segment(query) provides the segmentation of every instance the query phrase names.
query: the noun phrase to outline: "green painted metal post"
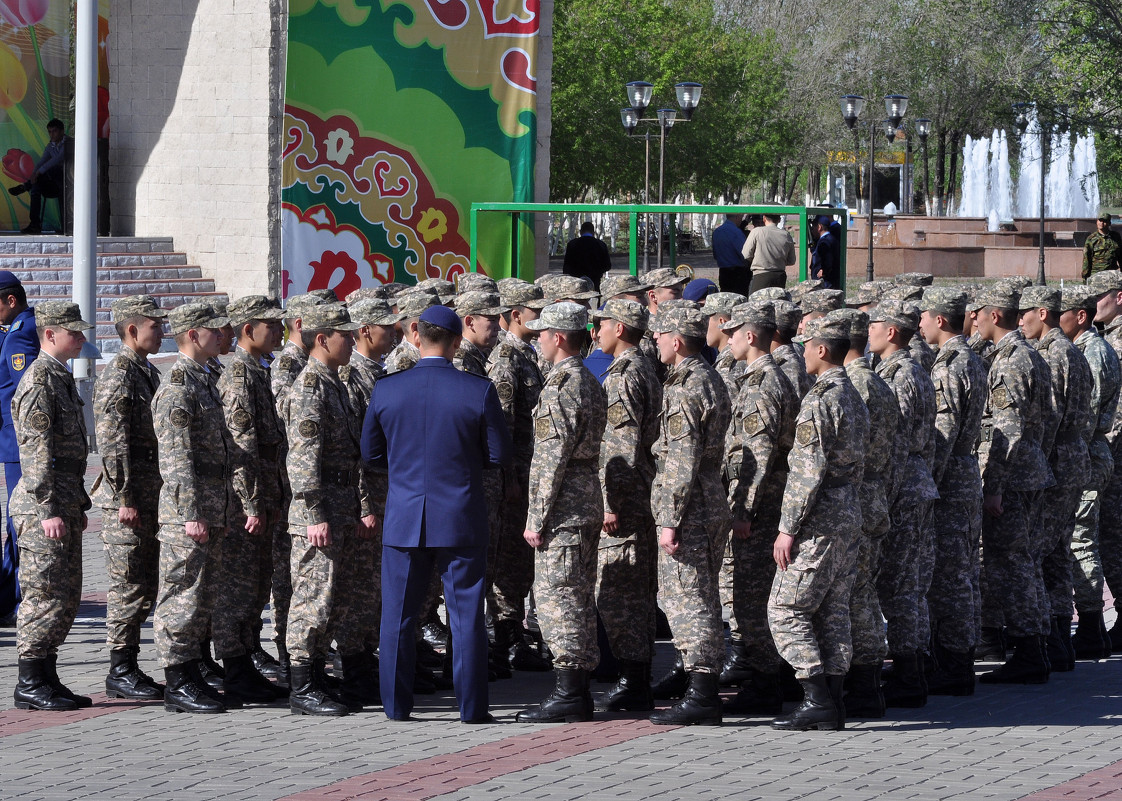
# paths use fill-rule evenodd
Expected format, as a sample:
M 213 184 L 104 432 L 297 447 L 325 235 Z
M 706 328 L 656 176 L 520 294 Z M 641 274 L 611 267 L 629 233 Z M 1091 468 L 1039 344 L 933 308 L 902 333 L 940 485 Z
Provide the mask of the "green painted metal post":
M 677 215 L 673 213 L 669 215 L 669 263 L 671 268 L 677 268 L 676 237 L 677 233 L 676 222 Z
M 638 214 L 633 211 L 629 213 L 629 271 L 633 276 L 637 276 L 637 234 Z
M 478 230 L 477 226 L 478 218 L 478 208 L 474 205 L 470 208 L 469 225 L 469 237 L 470 257 L 469 268 L 471 272 L 477 272 L 478 236 Z
M 519 233 L 520 213 L 516 211 L 511 214 L 511 263 L 509 272 L 512 277 L 519 277 L 520 260 L 519 247 L 520 231 Z
M 807 264 L 809 240 L 808 233 L 809 229 L 808 222 L 808 214 L 805 212 L 799 216 L 799 280 L 804 282 L 807 278 Z

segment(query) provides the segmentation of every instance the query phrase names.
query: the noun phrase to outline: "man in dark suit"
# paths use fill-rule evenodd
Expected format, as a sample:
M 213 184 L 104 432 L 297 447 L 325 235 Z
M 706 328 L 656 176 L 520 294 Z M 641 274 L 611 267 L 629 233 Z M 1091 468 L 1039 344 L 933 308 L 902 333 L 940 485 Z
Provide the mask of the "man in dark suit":
M 365 461 L 390 473 L 383 533 L 382 584 L 383 600 L 380 641 L 380 685 L 385 713 L 390 719 L 407 720 L 412 709 L 415 659 L 414 623 L 435 565 L 442 575 L 452 638 L 454 684 L 463 723 L 494 722 L 488 711 L 488 643 L 484 614 L 486 557 L 489 531 L 482 470 L 489 465 L 509 466 L 512 450 L 511 439 L 494 385 L 486 379 L 456 370 L 451 362 L 461 339 L 462 323 L 453 310 L 436 305 L 422 312 L 418 324 L 421 358 L 414 369 L 385 376 L 375 385 L 364 423 L 361 442 L 362 455 Z
M 569 275 L 587 277 L 599 292 L 601 277 L 611 269 L 611 259 L 607 245 L 597 236 L 594 225 L 587 221 L 582 224 L 579 237 L 570 241 L 566 248 L 563 266 L 563 273 Z

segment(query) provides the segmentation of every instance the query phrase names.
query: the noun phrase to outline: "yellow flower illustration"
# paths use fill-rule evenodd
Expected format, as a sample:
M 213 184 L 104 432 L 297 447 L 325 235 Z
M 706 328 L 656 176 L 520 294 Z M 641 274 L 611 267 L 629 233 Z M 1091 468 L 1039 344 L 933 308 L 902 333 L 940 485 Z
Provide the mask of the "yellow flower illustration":
M 448 231 L 446 214 L 439 210 L 432 207 L 423 212 L 417 229 L 426 243 L 441 240 Z
M 0 108 L 9 109 L 22 101 L 26 94 L 28 86 L 27 74 L 22 64 L 13 51 L 6 45 L 0 42 Z

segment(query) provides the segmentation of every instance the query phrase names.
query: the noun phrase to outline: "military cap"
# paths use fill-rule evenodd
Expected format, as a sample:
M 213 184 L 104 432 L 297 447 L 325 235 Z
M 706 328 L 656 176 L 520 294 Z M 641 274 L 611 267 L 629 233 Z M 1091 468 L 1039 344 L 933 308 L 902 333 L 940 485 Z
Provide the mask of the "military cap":
M 794 303 L 790 301 L 781 300 L 769 301 L 773 308 L 776 326 L 780 331 L 789 331 L 796 330 L 802 318 L 803 314 L 799 307 Z
M 1004 285 L 1009 285 L 1015 287 L 1018 291 L 1022 291 L 1026 287 L 1031 285 L 1035 282 L 1033 278 L 1026 276 L 1010 276 L 1005 278 L 999 279 L 998 283 Z
M 795 338 L 795 341 L 805 343 L 813 339 L 826 340 L 838 340 L 847 341 L 850 337 L 851 325 L 849 321 L 838 318 L 832 318 L 828 315 L 811 320 L 806 323 L 803 333 Z
M 848 325 L 850 338 L 855 336 L 862 337 L 866 337 L 868 333 L 869 315 L 865 312 L 856 309 L 846 308 L 831 311 L 826 315 L 826 319 L 843 321 Z
M 763 287 L 751 293 L 750 300 L 777 300 L 775 299 L 790 301 L 790 294 L 784 287 Z
M 12 272 L 5 270 L 0 270 L 0 289 L 5 289 L 17 286 L 22 286 L 20 279 Z
M 540 286 L 515 278 L 506 278 L 498 282 L 500 302 L 503 306 L 512 307 L 522 307 L 540 310 L 549 304 Z
M 982 304 L 978 300 L 984 287 L 977 284 L 970 284 L 963 287 L 966 294 L 966 313 L 976 312 L 982 308 Z
M 1018 310 L 1022 312 L 1042 308 L 1046 309 L 1051 312 L 1060 312 L 1061 293 L 1059 287 L 1045 286 L 1029 286 L 1024 289 L 1019 297 Z
M 922 296 L 924 291 L 924 287 L 915 285 L 901 284 L 895 284 L 888 287 L 883 293 L 879 302 L 888 300 L 918 302 Z
M 289 320 L 302 317 L 305 311 L 312 306 L 321 305 L 330 302 L 317 294 L 309 293 L 310 294 L 299 295 L 289 298 L 286 304 L 284 318 Z
M 321 330 L 354 331 L 360 327 L 358 323 L 352 322 L 346 306 L 340 303 L 329 303 L 307 309 L 302 319 L 304 330 Z
M 687 284 L 690 279 L 686 276 L 678 274 L 673 268 L 666 267 L 649 271 L 642 276 L 642 280 L 653 288 L 659 288 L 672 287 Z
M 387 296 L 391 298 L 395 297 L 402 292 L 411 288 L 411 286 L 400 282 L 389 282 L 383 285 Z
M 811 291 L 803 296 L 800 305 L 804 314 L 815 312 L 826 313 L 844 307 L 844 294 L 841 290 L 831 289 Z
M 94 328 L 94 325 L 82 319 L 81 312 L 79 305 L 69 301 L 54 300 L 40 302 L 35 306 L 34 311 L 36 327 L 40 329 L 47 327 L 56 327 L 74 331 L 84 331 Z
M 379 285 L 375 287 L 366 287 L 355 290 L 347 294 L 345 301 L 349 306 L 363 300 L 380 298 L 384 299 L 390 297 L 385 285 Z
M 415 285 L 419 288 L 433 292 L 439 296 L 442 302 L 446 302 L 457 293 L 456 285 L 451 281 L 440 278 L 428 278 Z
M 808 279 L 797 284 L 790 289 L 790 296 L 792 301 L 797 303 L 808 293 L 824 288 L 825 282 L 821 279 Z
M 701 306 L 697 302 L 682 298 L 674 298 L 659 303 L 658 307 L 658 311 L 686 308 L 687 309 L 700 310 Z
M 454 286 L 456 294 L 463 294 L 467 292 L 478 291 L 497 292 L 497 285 L 494 279 L 484 273 L 476 272 L 468 272 L 457 275 Z M 437 291 L 438 296 L 445 293 Z
M 719 291 L 717 285 L 712 281 L 706 278 L 695 278 L 687 283 L 682 292 L 682 297 L 688 299 L 701 303 L 709 296 Z
M 983 287 L 978 293 L 973 304 L 979 309 L 989 306 L 994 308 L 1006 310 L 1017 310 L 1019 306 L 1019 301 L 1021 289 L 1011 282 L 1002 280 L 988 287 Z
M 440 305 L 440 301 L 437 295 L 423 289 L 413 289 L 401 293 L 394 298 L 398 312 L 403 315 L 403 319 L 419 317 L 424 310 L 435 305 Z
M 583 330 L 587 327 L 589 320 L 589 313 L 587 308 L 583 305 L 567 301 L 563 301 L 550 304 L 543 309 L 538 319 L 525 323 L 528 328 L 539 331 L 548 329 L 564 331 L 576 331 Z
M 677 333 L 683 336 L 705 339 L 708 329 L 708 316 L 699 309 L 683 307 L 676 307 L 659 311 L 651 321 L 650 330 L 656 333 Z
M 458 334 L 462 332 L 462 323 L 459 317 L 453 310 L 436 302 L 428 308 L 422 311 L 419 317 L 420 321 L 433 325 Z
M 604 303 L 602 307 L 591 315 L 594 320 L 609 319 L 617 321 L 637 330 L 646 331 L 649 324 L 650 316 L 647 308 L 634 301 L 623 299 L 610 299 Z
M 869 322 L 883 322 L 903 330 L 914 331 L 918 329 L 919 321 L 919 311 L 915 303 L 890 299 L 884 299 L 869 312 Z
M 734 307 L 745 302 L 747 298 L 739 293 L 729 292 L 718 292 L 709 295 L 705 298 L 704 303 L 701 308 L 702 312 L 710 316 L 718 314 L 731 315 Z
M 601 280 L 601 298 L 605 300 L 613 298 L 625 293 L 636 294 L 641 294 L 652 288 L 652 285 L 630 274 L 621 275 L 605 275 Z
M 1107 212 L 1102 212 L 1097 218 L 1098 220 L 1107 222 L 1109 225 L 1112 221 L 1112 215 Z
M 879 302 L 885 292 L 892 284 L 891 282 L 882 280 L 876 280 L 861 284 L 856 294 L 849 300 L 848 305 L 857 307 L 868 305 L 874 305 Z
M 1092 274 L 1087 281 L 1087 285 L 1099 292 L 1104 293 L 1114 291 L 1122 291 L 1122 271 L 1116 270 L 1104 270 Z
M 738 305 L 733 309 L 731 318 L 719 327 L 724 331 L 732 331 L 746 324 L 773 329 L 775 328 L 775 314 L 774 307 L 767 303 L 743 303 Z
M 168 318 L 171 334 L 176 336 L 192 329 L 206 328 L 211 329 L 218 329 L 230 324 L 229 318 L 218 314 L 210 304 L 199 302 L 191 302 L 177 307 L 169 312 Z
M 347 304 L 351 320 L 359 325 L 392 325 L 403 319 L 403 315 L 399 313 L 394 313 L 388 300 L 380 298 L 370 298 Z
M 510 310 L 508 307 L 501 305 L 499 296 L 497 292 L 479 291 L 470 291 L 459 294 L 455 299 L 455 311 L 462 318 L 470 315 L 487 316 L 498 315 Z
M 317 289 L 309 292 L 308 294 L 329 303 L 337 303 L 339 300 L 333 289 Z
M 161 319 L 168 316 L 168 311 L 159 307 L 154 298 L 149 295 L 133 295 L 119 299 L 111 304 L 112 322 L 117 323 L 137 317 L 144 317 L 156 319 Z
M 1102 293 L 1086 285 L 1072 284 L 1063 287 L 1059 307 L 1060 312 L 1081 310 L 1094 311 L 1098 300 Z
M 253 320 L 280 320 L 285 313 L 274 304 L 273 300 L 264 295 L 248 295 L 231 302 L 227 307 L 227 314 L 233 326 L 240 326 Z
M 934 276 L 929 273 L 917 272 L 899 273 L 894 279 L 894 283 L 898 285 L 903 285 L 925 287 L 933 285 Z
M 559 300 L 586 300 L 596 297 L 598 293 L 590 280 L 584 277 L 560 274 L 556 274 L 549 277 L 541 283 L 544 296 L 548 299 L 555 302 Z
M 965 314 L 967 299 L 965 292 L 958 288 L 943 286 L 932 286 L 925 289 L 918 305 L 920 311 L 927 311 L 951 317 Z

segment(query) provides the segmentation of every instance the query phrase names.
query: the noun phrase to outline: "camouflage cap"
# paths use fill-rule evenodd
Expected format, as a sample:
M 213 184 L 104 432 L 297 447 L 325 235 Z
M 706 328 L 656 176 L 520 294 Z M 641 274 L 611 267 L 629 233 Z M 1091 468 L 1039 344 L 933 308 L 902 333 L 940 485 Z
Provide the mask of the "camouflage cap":
M 1108 212 L 1103 212 L 1098 215 L 1097 220 L 1104 221 L 1108 223 L 1108 224 L 1112 222 L 1112 215 Z
M 621 275 L 605 275 L 601 280 L 601 298 L 605 300 L 613 298 L 625 293 L 636 294 L 641 294 L 652 288 L 651 284 L 629 274 Z
M 777 329 L 784 331 L 792 331 L 797 330 L 798 326 L 802 319 L 803 314 L 800 308 L 794 303 L 790 301 L 780 300 L 770 301 L 773 308 L 776 325 Z
M 462 318 L 470 315 L 481 316 L 495 316 L 510 310 L 509 307 L 503 306 L 500 301 L 500 297 L 497 292 L 479 291 L 467 291 L 456 296 L 454 305 L 456 313 Z
M 678 307 L 660 310 L 650 322 L 650 330 L 655 333 L 677 333 L 684 336 L 704 339 L 707 333 L 709 316 L 703 313 L 700 309 L 683 307 Z
M 894 277 L 894 283 L 898 285 L 905 285 L 923 287 L 927 287 L 933 284 L 934 277 L 931 273 L 916 272 L 900 273 Z
M 855 309 L 845 308 L 835 310 L 826 315 L 826 319 L 843 321 L 848 326 L 850 339 L 855 336 L 862 337 L 867 337 L 869 321 L 869 315 L 865 312 Z
M 230 323 L 229 318 L 218 314 L 211 304 L 199 302 L 191 302 L 179 306 L 169 312 L 168 318 L 171 334 L 177 336 L 189 330 L 202 328 L 215 329 L 222 328 Z
M 1074 284 L 1063 286 L 1059 307 L 1060 312 L 1084 310 L 1091 312 L 1095 311 L 1098 299 L 1103 293 L 1085 285 Z
M 966 311 L 968 314 L 976 312 L 982 308 L 982 304 L 977 301 L 984 287 L 976 284 L 970 284 L 963 287 L 965 293 L 967 298 L 966 305 Z
M 288 299 L 284 311 L 284 319 L 290 320 L 302 317 L 305 311 L 311 307 L 328 303 L 329 301 L 318 295 L 312 293 L 292 297 Z
M 498 293 L 497 285 L 494 279 L 484 273 L 476 272 L 466 272 L 458 275 L 455 281 L 454 288 L 456 294 L 463 294 L 468 292 L 481 291 Z M 445 294 L 442 292 L 437 292 L 437 294 Z
M 1060 312 L 1061 293 L 1059 287 L 1043 286 L 1034 286 L 1025 287 L 1020 296 L 1017 310 L 1022 312 L 1042 308 L 1052 312 Z
M 1002 280 L 990 286 L 981 288 L 973 302 L 977 310 L 988 306 L 999 309 L 1008 310 L 1019 310 L 1019 301 L 1021 289 L 1013 283 Z
M 387 297 L 392 298 L 404 291 L 412 287 L 409 285 L 398 282 L 389 282 L 384 285 L 384 287 Z
M 440 278 L 428 278 L 417 283 L 417 287 L 434 293 L 438 295 L 442 302 L 446 302 L 455 295 L 457 291 L 456 286 L 452 281 Z
M 750 300 L 790 300 L 790 294 L 784 287 L 763 287 L 751 293 Z
M 701 308 L 702 312 L 710 316 L 718 314 L 731 316 L 734 307 L 745 302 L 747 298 L 739 293 L 727 292 L 716 292 L 705 297 L 704 303 Z
M 1028 276 L 1011 276 L 1000 279 L 997 283 L 1005 285 L 1009 285 L 1015 287 L 1018 291 L 1022 291 L 1026 287 L 1031 285 L 1034 283 L 1034 279 Z
M 858 306 L 874 305 L 879 302 L 887 289 L 892 286 L 892 282 L 881 280 L 876 280 L 861 284 L 856 294 L 849 300 L 848 305 L 853 306 Z
M 799 303 L 804 296 L 809 293 L 820 289 L 825 286 L 825 282 L 820 279 L 808 279 L 797 284 L 791 288 L 789 292 L 792 302 Z
M 1122 291 L 1122 271 L 1118 270 L 1104 270 L 1093 273 L 1087 280 L 1087 285 L 1097 291 L 1104 293 L 1114 291 Z
M 355 290 L 347 294 L 345 301 L 349 306 L 362 300 L 381 298 L 384 299 L 389 297 L 389 293 L 385 285 L 381 285 L 374 287 L 366 287 Z
M 775 329 L 775 312 L 772 303 L 741 303 L 733 309 L 731 318 L 719 327 L 724 331 L 732 331 L 746 324 L 772 329 Z
M 700 304 L 694 301 L 683 298 L 674 298 L 662 302 L 658 304 L 658 311 L 677 309 L 686 309 L 701 310 Z
M 116 324 L 136 317 L 144 317 L 156 319 L 160 319 L 168 317 L 168 311 L 159 307 L 155 299 L 148 295 L 132 295 L 113 302 L 111 306 L 112 320 Z
M 584 277 L 560 274 L 553 274 L 540 283 L 545 298 L 555 302 L 559 300 L 586 300 L 596 297 L 598 293 L 590 280 Z
M 330 289 L 317 289 L 309 292 L 308 294 L 321 300 L 330 303 L 335 303 L 339 301 L 338 297 L 334 290 Z
M 512 307 L 522 307 L 540 310 L 550 303 L 544 297 L 544 292 L 540 286 L 515 278 L 507 278 L 498 282 L 500 301 L 503 306 Z
M 264 295 L 248 295 L 231 302 L 227 307 L 227 314 L 233 326 L 241 326 L 253 320 L 280 320 L 284 315 L 284 311 L 279 308 L 272 299 Z
M 965 292 L 958 288 L 943 286 L 932 286 L 925 289 L 918 305 L 920 312 L 928 311 L 950 317 L 964 315 L 966 310 L 967 297 Z
M 917 306 L 913 302 L 890 299 L 884 299 L 869 312 L 869 322 L 882 322 L 896 327 L 900 329 L 914 332 L 918 329 L 920 313 Z
M 841 290 L 831 289 L 822 289 L 807 293 L 802 298 L 800 306 L 804 314 L 815 312 L 825 313 L 842 308 L 845 304 L 844 294 Z
M 531 329 L 540 331 L 549 329 L 563 331 L 576 331 L 583 330 L 587 327 L 589 320 L 589 311 L 585 306 L 572 302 L 564 301 L 550 304 L 543 309 L 541 315 L 535 320 L 527 322 L 526 326 Z
M 688 276 L 678 274 L 673 268 L 670 267 L 652 270 L 642 275 L 641 280 L 646 283 L 652 288 L 662 288 L 684 285 L 690 281 Z
M 399 313 L 394 313 L 388 300 L 380 298 L 369 298 L 347 304 L 351 320 L 360 326 L 367 325 L 392 325 L 403 319 L 403 315 Z
M 635 301 L 623 299 L 610 299 L 604 303 L 602 307 L 591 315 L 594 320 L 609 319 L 622 323 L 634 329 L 645 331 L 649 328 L 650 317 L 648 309 Z
M 895 284 L 888 287 L 883 293 L 881 297 L 880 302 L 887 300 L 918 302 L 922 297 L 924 291 L 924 287 L 906 284 Z
M 346 306 L 340 303 L 330 303 L 308 308 L 302 319 L 304 330 L 315 331 L 325 330 L 346 331 L 355 331 L 360 327 L 358 323 L 352 321 Z
M 54 327 L 61 328 L 72 331 L 84 331 L 94 328 L 94 325 L 82 319 L 81 311 L 79 305 L 69 301 L 54 300 L 40 302 L 34 307 L 35 323 L 37 328 Z
M 846 320 L 835 318 L 831 319 L 830 314 L 807 322 L 801 335 L 795 337 L 795 341 L 805 343 L 813 339 L 826 340 L 837 340 L 848 341 L 850 337 L 850 323 Z
M 403 319 L 419 317 L 424 310 L 435 305 L 440 305 L 440 301 L 437 295 L 429 291 L 422 289 L 411 288 L 402 292 L 394 298 L 398 313 L 403 314 Z

